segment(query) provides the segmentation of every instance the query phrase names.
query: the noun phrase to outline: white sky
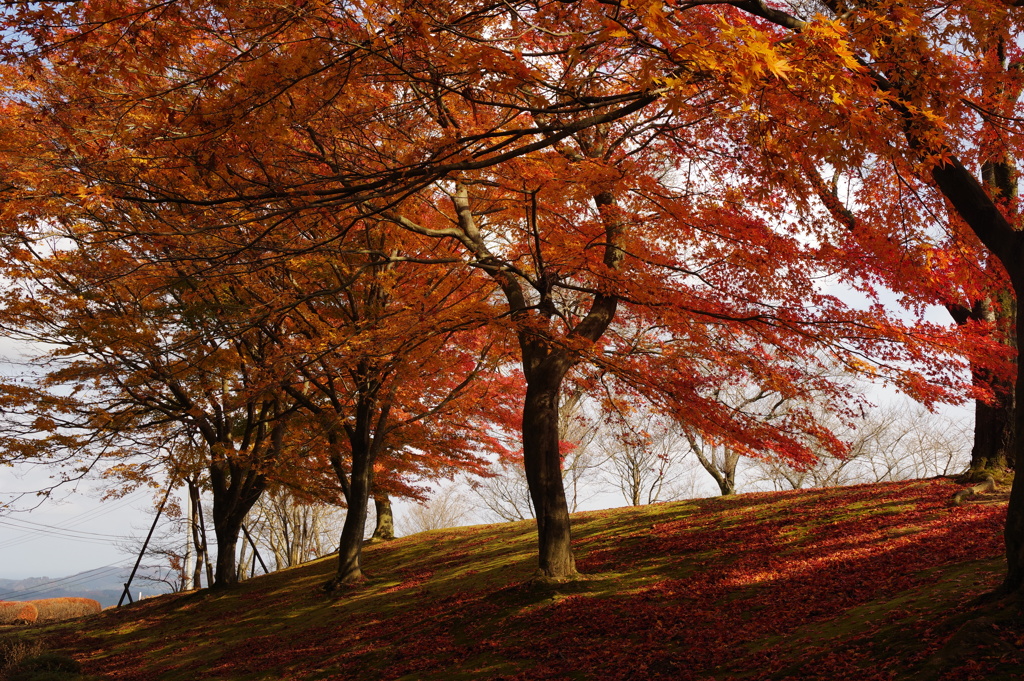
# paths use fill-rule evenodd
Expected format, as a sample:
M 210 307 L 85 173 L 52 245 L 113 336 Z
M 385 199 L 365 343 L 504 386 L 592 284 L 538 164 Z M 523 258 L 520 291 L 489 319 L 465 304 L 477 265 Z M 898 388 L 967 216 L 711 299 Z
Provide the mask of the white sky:
M 62 489 L 33 509 L 0 515 L 0 578 L 15 579 L 30 577 L 64 577 L 87 570 L 113 565 L 132 565 L 136 559 L 118 546 L 133 545 L 143 540 L 153 519 L 154 495 L 153 490 L 140 490 L 120 499 L 100 500 L 101 492 L 92 484 L 79 484 L 76 490 Z M 0 499 L 7 500 L 17 493 L 37 489 L 48 482 L 45 471 L 21 471 L 5 468 L 0 470 Z M 37 504 L 41 500 L 27 496 L 16 505 L 23 510 Z
M 30 577 L 62 578 L 88 570 L 114 565 L 133 565 L 136 556 L 119 547 L 128 544 L 139 546 L 152 522 L 155 503 L 153 490 L 141 490 L 121 499 L 99 501 L 102 491 L 96 483 L 85 482 L 63 488 L 32 510 L 0 515 L 0 578 L 15 579 Z M 0 503 L 9 502 L 15 495 L 45 487 L 50 481 L 46 470 L 26 468 L 16 469 L 0 467 Z M 623 505 L 622 497 L 613 490 L 606 489 L 589 496 L 580 510 L 589 510 Z M 697 471 L 692 489 L 696 496 L 715 494 L 716 486 L 704 471 Z M 873 402 L 883 404 L 902 399 L 891 390 L 878 386 L 869 393 Z M 942 412 L 953 419 L 973 418 L 973 408 L 970 404 L 957 407 L 945 407 Z M 0 338 L 0 357 L 17 357 L 22 349 Z M 949 323 L 948 315 L 939 307 L 928 318 L 939 323 Z M 25 508 L 37 505 L 38 499 L 27 497 L 18 502 L 18 507 Z M 401 516 L 407 505 L 400 501 L 396 506 L 396 524 L 401 527 Z M 13 365 L 0 359 L 9 373 Z M 177 493 L 184 502 L 184 490 Z

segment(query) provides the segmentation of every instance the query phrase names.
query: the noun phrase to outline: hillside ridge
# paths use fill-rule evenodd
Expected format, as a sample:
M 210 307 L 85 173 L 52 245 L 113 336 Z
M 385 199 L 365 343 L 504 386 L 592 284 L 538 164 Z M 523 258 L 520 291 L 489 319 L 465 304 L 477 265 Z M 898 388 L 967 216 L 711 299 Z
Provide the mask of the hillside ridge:
M 48 647 L 73 654 L 96 679 L 191 681 L 200 669 L 207 678 L 256 679 L 811 679 L 991 679 L 1024 677 L 1024 631 L 1012 614 L 993 605 L 980 609 L 971 602 L 999 585 L 1004 567 L 1001 533 L 1007 494 L 997 491 L 955 507 L 949 500 L 960 487 L 949 478 L 713 498 L 575 514 L 574 547 L 583 579 L 546 585 L 534 580 L 534 530 L 530 521 L 434 531 L 366 547 L 364 567 L 369 578 L 331 599 L 321 589 L 336 567 L 331 557 L 250 580 L 231 590 L 168 595 L 67 625 L 17 631 L 13 635 L 45 636 Z

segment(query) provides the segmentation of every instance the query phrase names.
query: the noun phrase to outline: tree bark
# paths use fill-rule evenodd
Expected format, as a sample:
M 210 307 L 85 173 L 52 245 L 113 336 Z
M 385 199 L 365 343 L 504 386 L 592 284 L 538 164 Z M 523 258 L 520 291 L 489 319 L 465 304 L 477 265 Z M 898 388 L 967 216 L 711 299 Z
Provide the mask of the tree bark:
M 364 450 L 359 452 L 353 451 L 351 472 L 349 478 L 349 485 L 346 493 L 347 511 L 341 535 L 338 555 L 339 559 L 337 573 L 333 581 L 328 585 L 328 589 L 362 580 L 364 576 L 361 569 L 361 551 L 367 516 L 367 510 L 372 484 L 372 463 L 369 451 Z
M 214 529 L 218 548 L 213 587 L 225 587 L 237 584 L 238 580 L 238 568 L 236 560 L 236 553 L 238 536 L 245 517 L 245 512 L 240 513 L 236 512 L 223 514 L 218 518 L 217 507 L 217 495 L 214 495 Z
M 190 479 L 187 483 L 188 487 L 190 512 L 189 516 L 190 526 L 188 530 L 192 537 L 192 543 L 195 549 L 196 559 L 192 576 L 192 582 L 193 588 L 201 588 L 201 579 L 204 563 L 208 563 L 208 556 L 206 544 L 205 532 L 200 532 L 202 521 L 201 516 L 202 512 L 199 501 L 199 487 Z M 212 580 L 208 579 L 208 585 L 212 584 Z
M 558 315 L 552 291 L 559 274 L 544 265 L 539 246 L 535 254 L 538 271 L 535 280 L 529 282 L 538 295 L 538 302 L 528 302 L 524 292 L 524 280 L 518 278 L 491 253 L 481 235 L 470 204 L 468 186 L 459 182 L 452 199 L 461 233 L 460 241 L 475 254 L 478 265 L 492 276 L 503 292 L 512 318 L 518 325 L 517 333 L 527 385 L 523 416 L 524 467 L 537 522 L 540 574 L 557 580 L 577 575 L 571 547 L 570 521 L 561 470 L 558 403 L 561 384 L 566 373 L 576 361 L 567 349 L 559 345 L 552 330 L 552 320 Z M 606 242 L 603 261 L 609 271 L 619 271 L 624 255 L 621 245 L 626 228 L 611 192 L 605 191 L 594 196 L 594 202 L 604 225 Z M 597 343 L 615 317 L 618 299 L 614 292 L 595 293 L 588 313 L 566 336 L 572 342 Z M 537 234 L 536 213 L 534 209 L 530 214 L 530 226 Z M 600 149 L 591 149 L 587 156 L 594 159 L 603 157 Z
M 703 446 L 691 433 L 684 431 L 684 435 L 691 449 L 697 457 L 700 464 L 713 478 L 719 487 L 722 496 L 728 496 L 736 493 L 735 476 L 739 455 L 726 445 L 723 449 L 723 463 L 720 469 L 714 458 L 714 451 L 712 450 L 710 458 L 704 454 Z
M 392 506 L 389 496 L 385 494 L 374 495 L 374 500 L 376 516 L 376 524 L 374 532 L 371 538 L 372 541 L 389 541 L 395 538 Z
M 238 582 L 236 552 L 238 535 L 248 512 L 256 503 L 266 487 L 267 481 L 265 477 L 238 460 L 220 461 L 210 466 L 209 472 L 213 499 L 212 515 L 218 551 L 212 587 L 232 586 Z M 283 428 L 277 425 L 276 441 L 283 435 Z
M 527 386 L 523 415 L 523 430 L 524 464 L 537 524 L 539 555 L 539 574 L 554 579 L 564 579 L 577 574 L 571 543 L 570 517 L 563 484 L 559 446 L 558 409 L 560 387 L 565 374 L 571 364 L 563 351 L 557 351 L 538 363 L 528 361 L 523 364 L 535 366 L 526 373 Z
M 347 504 L 347 512 L 341 535 L 338 553 L 339 561 L 336 575 L 327 585 L 327 591 L 333 591 L 342 585 L 362 580 L 364 576 L 361 567 L 361 555 L 370 496 L 373 488 L 374 464 L 386 438 L 386 426 L 390 413 L 391 397 L 381 395 L 383 373 L 378 368 L 366 361 L 360 363 L 357 373 L 358 396 L 352 422 L 344 426 L 348 439 L 351 458 L 351 467 L 346 481 L 338 447 L 332 457 L 332 464 L 338 476 Z M 336 429 L 328 436 L 336 440 L 338 436 Z
M 202 552 L 207 578 L 207 583 L 208 587 L 212 587 L 214 583 L 213 565 L 210 556 L 208 537 L 206 529 L 204 516 L 199 495 L 197 494 L 195 498 L 196 508 L 202 540 Z
M 975 433 L 968 476 L 971 481 L 981 481 L 988 475 L 998 478 L 1005 475 L 1005 471 L 1014 469 L 1015 459 L 1012 448 L 1015 426 L 1015 402 L 1012 386 L 990 384 L 996 394 L 996 403 L 990 405 L 981 400 L 975 400 Z
M 1001 590 L 1007 593 L 1020 593 L 1022 602 L 1024 601 L 1024 558 L 1024 476 L 1015 476 L 1011 490 L 1004 533 L 1007 562 L 1007 571 Z M 1015 429 L 1011 451 L 1015 459 L 1024 445 L 1024 410 L 1018 408 L 1015 412 Z M 1010 272 L 1018 297 L 1024 292 L 1024 260 L 1018 260 L 1014 269 Z M 1015 382 L 1015 395 L 1019 397 L 1024 395 L 1024 372 L 1018 370 Z M 1024 315 L 1017 315 L 1016 324 L 1017 338 L 1024 338 Z M 1008 269 L 1010 264 L 1004 263 Z

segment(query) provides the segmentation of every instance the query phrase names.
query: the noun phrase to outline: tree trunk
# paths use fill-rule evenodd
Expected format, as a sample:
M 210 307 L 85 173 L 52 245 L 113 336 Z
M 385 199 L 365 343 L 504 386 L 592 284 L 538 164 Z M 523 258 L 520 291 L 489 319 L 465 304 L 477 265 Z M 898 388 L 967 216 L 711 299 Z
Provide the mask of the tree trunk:
M 1004 533 L 1007 562 L 1007 572 L 1001 589 L 1007 593 L 1020 592 L 1021 601 L 1024 601 L 1024 590 L 1020 590 L 1024 583 L 1024 477 L 1015 475 L 1010 496 Z M 1016 409 L 1014 418 L 1015 426 L 1012 451 L 1014 462 L 1017 458 L 1016 453 L 1024 447 L 1024 410 Z M 1015 270 L 1009 270 L 1018 296 L 1024 294 L 1024 263 L 1017 261 Z M 1016 397 L 1024 396 L 1024 371 L 1018 371 L 1014 385 Z M 1017 315 L 1016 324 L 1017 338 L 1024 338 L 1024 315 Z
M 970 466 L 965 476 L 968 482 L 980 482 L 991 476 L 998 480 L 1006 478 L 1006 470 L 1014 468 L 1013 443 L 1016 405 L 1013 382 L 994 375 L 991 371 L 972 363 L 972 378 L 976 386 L 992 389 L 995 401 L 991 404 L 975 399 L 975 424 Z M 957 325 L 966 325 L 970 320 L 994 324 L 994 332 L 1007 347 L 1015 348 L 1015 329 L 1016 307 L 1012 292 L 1004 290 L 973 303 L 971 309 L 961 306 L 946 306 Z
M 189 531 L 192 538 L 192 542 L 195 552 L 195 560 L 193 572 L 191 576 L 193 589 L 201 588 L 201 577 L 204 564 L 207 560 L 205 532 L 200 533 L 200 528 L 202 521 L 202 512 L 199 501 L 199 487 L 194 483 L 188 480 L 189 504 Z M 208 579 L 208 584 L 212 583 Z
M 539 574 L 554 579 L 568 578 L 577 574 L 571 546 L 570 518 L 563 484 L 559 446 L 558 411 L 559 392 L 562 380 L 569 366 L 568 360 L 560 353 L 548 357 L 527 374 L 527 387 L 523 415 L 523 430 L 524 464 L 536 517 L 539 549 Z
M 394 531 L 393 514 L 391 501 L 388 495 L 385 494 L 375 495 L 374 500 L 376 515 L 376 523 L 375 530 L 371 538 L 374 541 L 389 541 L 395 538 Z
M 247 577 L 246 572 L 248 553 L 248 543 L 243 539 L 238 553 L 237 562 L 237 581 L 244 581 Z
M 698 442 L 695 436 L 684 430 L 684 435 L 691 449 L 697 457 L 700 464 L 713 478 L 719 487 L 722 496 L 735 495 L 735 476 L 739 455 L 727 446 L 723 446 L 723 455 L 721 468 L 716 461 L 713 447 L 709 456 L 705 455 L 702 442 Z
M 214 583 L 213 565 L 210 557 L 208 537 L 205 524 L 205 520 L 201 505 L 200 497 L 197 495 L 195 501 L 202 541 L 202 555 L 205 567 L 207 578 L 207 586 L 212 587 Z
M 238 580 L 236 553 L 238 535 L 248 512 L 256 503 L 266 487 L 266 478 L 237 460 L 222 460 L 209 467 L 211 487 L 213 494 L 213 521 L 218 550 L 215 573 L 211 586 L 230 586 L 236 584 Z
M 1015 420 L 1015 403 L 1012 387 L 1004 385 L 992 385 L 996 395 L 996 404 L 988 404 L 981 400 L 976 400 L 975 432 L 968 475 L 971 481 L 984 479 L 988 474 L 998 479 L 1005 474 L 1005 470 L 1014 468 L 1014 459 L 1012 446 Z
M 353 447 L 352 458 L 352 467 L 346 492 L 347 512 L 341 535 L 338 554 L 339 560 L 336 577 L 328 585 L 328 591 L 340 585 L 358 581 L 364 578 L 361 568 L 361 551 L 365 529 L 370 491 L 372 487 L 373 467 L 372 457 L 367 448 L 357 450 Z
M 214 499 L 214 530 L 218 548 L 213 587 L 225 587 L 237 584 L 238 580 L 238 569 L 236 559 L 237 541 L 239 533 L 245 517 L 245 513 L 236 513 L 228 514 L 222 517 L 217 518 L 217 495 Z
M 739 457 L 738 453 L 728 446 L 723 446 L 723 461 L 721 469 L 722 474 L 719 483 L 722 496 L 732 495 L 736 493 L 736 482 L 735 484 L 736 473 Z

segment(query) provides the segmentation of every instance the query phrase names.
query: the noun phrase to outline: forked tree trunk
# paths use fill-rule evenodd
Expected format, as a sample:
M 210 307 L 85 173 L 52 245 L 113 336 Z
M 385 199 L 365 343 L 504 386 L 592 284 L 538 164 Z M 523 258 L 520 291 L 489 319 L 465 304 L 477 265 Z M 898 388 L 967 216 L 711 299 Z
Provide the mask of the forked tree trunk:
M 531 284 L 539 295 L 539 301 L 528 303 L 522 280 L 515 277 L 489 251 L 480 234 L 470 203 L 467 185 L 458 182 L 452 199 L 461 229 L 482 267 L 491 274 L 502 290 L 514 320 L 521 324 L 517 332 L 527 387 L 523 415 L 524 467 L 537 521 L 540 575 L 556 579 L 568 578 L 577 574 L 571 547 L 570 521 L 561 472 L 558 402 L 562 380 L 576 360 L 549 335 L 551 320 L 558 316 L 552 293 L 552 283 L 558 279 L 557 271 L 542 272 L 538 280 Z M 602 192 L 593 198 L 604 223 L 606 244 L 603 261 L 609 271 L 617 271 L 625 254 L 621 247 L 625 228 L 611 192 Z M 596 343 L 606 331 L 616 312 L 618 299 L 613 293 L 597 293 L 587 314 L 568 335 L 572 342 Z M 537 232 L 535 203 L 529 219 L 532 229 Z M 595 149 L 590 158 L 600 158 L 603 152 Z
M 560 389 L 563 378 L 570 365 L 562 352 L 549 356 L 526 373 L 527 386 L 523 415 L 523 431 L 524 465 L 536 517 L 539 549 L 539 574 L 556 580 L 577 575 L 571 544 L 570 517 L 563 484 L 559 446 L 558 407 Z
M 739 454 L 727 446 L 723 447 L 723 455 L 721 468 L 715 459 L 713 448 L 709 456 L 704 453 L 703 444 L 698 442 L 695 436 L 684 430 L 684 435 L 691 449 L 697 457 L 700 464 L 713 478 L 720 489 L 721 495 L 726 496 L 735 494 L 736 490 L 735 480 Z
M 376 521 L 375 530 L 371 538 L 374 541 L 389 541 L 395 538 L 392 506 L 389 496 L 385 494 L 381 494 L 374 497 Z
M 214 578 L 211 586 L 218 587 L 235 585 L 238 580 L 236 554 L 238 536 L 247 514 L 256 503 L 266 487 L 266 478 L 243 463 L 223 460 L 209 467 L 210 480 L 213 497 L 212 513 L 218 550 Z M 279 442 L 281 435 L 280 431 L 275 437 Z

